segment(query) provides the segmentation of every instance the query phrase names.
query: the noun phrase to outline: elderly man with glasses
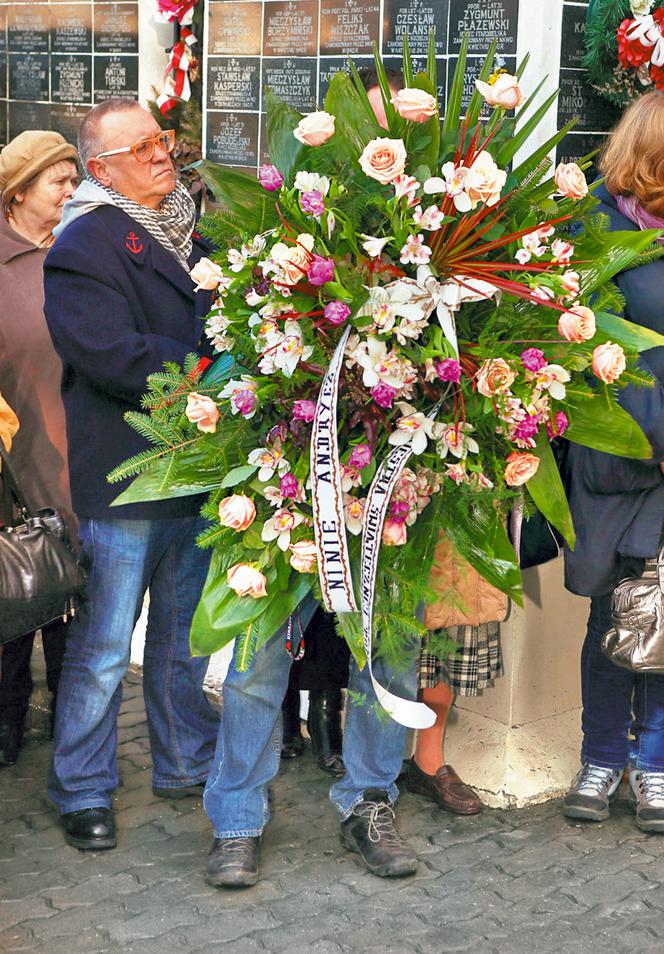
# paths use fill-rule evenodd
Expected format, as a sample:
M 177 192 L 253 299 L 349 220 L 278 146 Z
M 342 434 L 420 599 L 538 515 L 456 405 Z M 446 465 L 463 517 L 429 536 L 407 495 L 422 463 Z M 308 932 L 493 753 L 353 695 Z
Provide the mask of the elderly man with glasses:
M 152 787 L 156 796 L 173 798 L 202 793 L 214 749 L 218 719 L 202 692 L 207 659 L 189 657 L 189 627 L 207 574 L 209 555 L 194 545 L 202 526 L 197 496 L 110 508 L 123 485 L 109 485 L 105 477 L 113 467 L 149 446 L 124 420 L 125 412 L 139 410 L 147 376 L 197 350 L 211 293 L 195 292 L 189 269 L 211 249 L 194 231 L 195 208 L 186 190 L 177 181 L 171 157 L 175 134 L 161 130 L 148 112 L 129 100 L 111 100 L 92 109 L 81 125 L 78 150 L 86 177 L 66 205 L 56 241 L 45 262 L 45 311 L 50 332 L 63 364 L 62 391 L 67 421 L 71 488 L 88 576 L 87 601 L 71 627 L 59 690 L 49 794 L 61 813 L 66 842 L 82 850 L 114 848 L 116 837 L 111 801 L 119 781 L 116 759 L 117 719 L 133 630 L 149 588 L 150 602 L 144 657 L 144 691 L 153 763 Z

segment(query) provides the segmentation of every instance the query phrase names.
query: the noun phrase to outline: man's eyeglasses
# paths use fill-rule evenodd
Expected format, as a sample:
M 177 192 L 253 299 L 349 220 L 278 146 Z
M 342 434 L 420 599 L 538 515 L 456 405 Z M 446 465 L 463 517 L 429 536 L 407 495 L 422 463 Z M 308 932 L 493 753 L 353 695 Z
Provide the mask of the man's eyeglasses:
M 142 139 L 130 146 L 120 148 L 100 153 L 93 158 L 99 159 L 114 155 L 125 153 L 131 153 L 138 162 L 145 163 L 150 162 L 153 157 L 155 149 L 157 146 L 169 153 L 173 151 L 175 143 L 175 130 L 166 130 L 153 137 Z

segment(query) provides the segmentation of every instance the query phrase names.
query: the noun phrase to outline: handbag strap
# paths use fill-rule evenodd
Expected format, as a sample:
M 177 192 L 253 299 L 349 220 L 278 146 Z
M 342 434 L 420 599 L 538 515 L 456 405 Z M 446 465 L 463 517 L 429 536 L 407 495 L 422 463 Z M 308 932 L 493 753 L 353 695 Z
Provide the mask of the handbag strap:
M 2 462 L 2 467 L 0 471 L 0 478 L 2 486 L 3 517 L 5 524 L 11 524 L 14 518 L 13 513 L 13 502 L 16 501 L 25 520 L 35 515 L 35 511 L 25 493 L 19 486 L 16 475 L 2 441 L 0 441 L 0 458 Z

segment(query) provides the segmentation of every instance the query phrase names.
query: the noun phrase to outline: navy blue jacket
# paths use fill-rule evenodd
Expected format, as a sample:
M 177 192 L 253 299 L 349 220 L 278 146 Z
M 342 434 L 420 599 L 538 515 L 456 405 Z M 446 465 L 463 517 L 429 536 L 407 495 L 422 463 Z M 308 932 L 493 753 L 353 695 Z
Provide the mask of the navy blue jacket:
M 122 419 L 127 410 L 139 410 L 148 374 L 162 369 L 165 361 L 183 362 L 186 354 L 198 350 L 203 327 L 201 319 L 210 309 L 211 292 L 193 292 L 194 284 L 176 259 L 133 219 L 115 206 L 102 206 L 73 221 L 63 232 L 44 261 L 45 315 L 53 341 L 63 364 L 62 393 L 66 414 L 71 488 L 74 509 L 79 517 L 147 519 L 196 515 L 202 502 L 199 496 L 109 508 L 110 503 L 131 481 L 110 485 L 106 479 L 109 472 L 120 463 L 150 445 Z M 209 244 L 195 236 L 190 266 L 210 252 Z
M 653 459 L 646 461 L 626 459 L 571 444 L 569 458 L 570 503 L 577 539 L 575 550 L 565 552 L 566 587 L 573 592 L 585 596 L 597 596 L 611 592 L 617 583 L 629 572 L 634 572 L 633 561 L 656 555 L 664 526 L 664 478 L 657 463 L 664 460 L 664 387 L 656 385 L 652 388 L 628 387 L 621 391 L 620 402 L 641 426 L 653 447 Z M 615 279 L 626 301 L 625 318 L 664 335 L 664 259 L 620 273 Z M 598 211 L 610 216 L 612 230 L 629 231 L 639 228 L 619 212 L 615 199 L 602 184 L 594 194 L 602 201 Z M 640 359 L 664 386 L 664 346 L 643 353 Z

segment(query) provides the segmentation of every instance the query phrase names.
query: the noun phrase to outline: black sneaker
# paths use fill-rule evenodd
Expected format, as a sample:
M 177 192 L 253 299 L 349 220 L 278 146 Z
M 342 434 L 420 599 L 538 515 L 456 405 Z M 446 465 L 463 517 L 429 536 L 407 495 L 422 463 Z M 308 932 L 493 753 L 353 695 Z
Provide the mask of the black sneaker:
M 586 762 L 578 773 L 563 801 L 563 813 L 566 817 L 597 822 L 605 820 L 609 817 L 609 802 L 618 790 L 623 774 L 622 770 L 612 770 Z
M 388 795 L 386 791 L 370 789 L 364 792 L 364 800 L 355 806 L 351 815 L 341 826 L 341 844 L 349 850 L 358 853 L 368 870 L 380 877 L 402 877 L 416 873 L 418 863 L 416 857 L 408 846 L 400 837 L 394 826 L 394 812 L 388 801 Z
M 636 825 L 642 830 L 652 832 L 664 832 L 664 773 L 632 770 L 629 776 L 630 785 L 636 799 Z
M 211 885 L 217 887 L 229 887 L 238 888 L 252 886 L 258 881 L 258 870 L 261 839 L 259 835 L 230 838 L 215 838 L 207 862 L 207 882 Z

